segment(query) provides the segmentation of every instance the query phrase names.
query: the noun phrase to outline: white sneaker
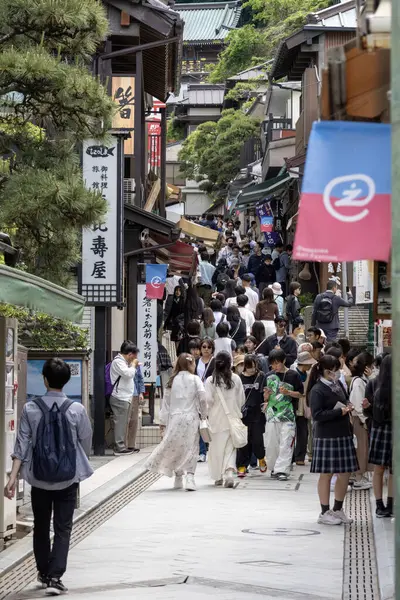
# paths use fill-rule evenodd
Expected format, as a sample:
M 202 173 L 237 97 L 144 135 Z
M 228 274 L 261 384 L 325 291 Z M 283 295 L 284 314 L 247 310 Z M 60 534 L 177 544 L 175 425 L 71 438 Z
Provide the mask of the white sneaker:
M 176 475 L 175 478 L 174 485 L 174 489 L 183 489 L 183 476 L 181 475 Z
M 231 471 L 225 476 L 224 487 L 227 488 L 233 488 L 234 486 L 234 480 L 232 472 Z
M 206 455 L 202 454 L 200 456 L 199 454 L 198 461 L 196 462 L 202 463 L 206 462 Z
M 372 483 L 364 478 L 363 478 L 359 481 L 355 481 L 352 487 L 353 487 L 353 490 L 367 490 L 372 488 Z
M 219 487 L 223 485 L 223 479 L 218 479 L 220 480 L 216 480 L 214 484 L 217 487 Z
M 334 515 L 337 514 L 332 511 L 333 510 L 329 510 L 323 514 L 322 513 L 320 514 L 317 522 L 320 524 L 331 525 L 342 525 L 342 520 L 338 517 Z
M 186 482 L 185 489 L 188 491 L 196 491 L 196 486 L 193 474 L 188 474 L 186 477 Z
M 352 524 L 354 520 L 346 515 L 343 510 L 342 508 L 340 511 L 332 511 L 335 517 L 340 519 L 342 523 L 347 524 Z

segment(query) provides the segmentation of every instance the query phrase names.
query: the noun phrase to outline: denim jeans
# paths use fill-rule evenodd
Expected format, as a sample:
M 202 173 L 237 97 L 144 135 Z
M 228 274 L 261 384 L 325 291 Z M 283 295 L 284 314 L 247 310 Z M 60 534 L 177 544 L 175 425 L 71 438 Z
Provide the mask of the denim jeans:
M 207 455 L 207 446 L 206 444 L 200 436 L 199 450 L 199 454 L 202 455 Z

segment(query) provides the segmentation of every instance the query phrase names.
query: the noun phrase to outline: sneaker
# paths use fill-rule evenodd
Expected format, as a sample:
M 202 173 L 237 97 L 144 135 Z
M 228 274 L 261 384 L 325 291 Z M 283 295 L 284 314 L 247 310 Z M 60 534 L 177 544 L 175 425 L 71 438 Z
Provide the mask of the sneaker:
M 239 467 L 238 470 L 238 476 L 239 478 L 243 478 L 246 477 L 247 473 L 247 471 L 246 467 Z
M 220 487 L 223 486 L 223 479 L 218 479 L 220 480 L 216 480 L 214 483 L 214 484 L 216 487 Z
M 188 474 L 186 477 L 186 482 L 185 489 L 188 491 L 196 491 L 196 486 L 193 474 Z
M 296 461 L 296 465 L 299 466 L 305 466 L 305 461 Z
M 128 450 L 132 452 L 133 453 L 139 453 L 140 451 L 140 449 L 138 448 L 132 447 L 128 447 Z
M 50 579 L 48 582 L 47 588 L 45 594 L 51 596 L 57 596 L 61 594 L 64 594 L 68 592 L 68 589 L 64 585 L 61 580 L 62 579 Z
M 202 454 L 200 456 L 199 454 L 198 461 L 196 462 L 202 463 L 206 462 L 206 455 Z
M 114 450 L 114 456 L 120 456 L 129 455 L 133 454 L 133 450 L 131 449 L 126 448 L 122 450 Z
M 224 486 L 226 488 L 233 488 L 234 486 L 234 480 L 233 475 L 230 471 L 225 477 Z
M 259 469 L 261 473 L 265 473 L 267 470 L 267 463 L 265 459 L 265 458 L 259 460 Z
M 181 475 L 177 475 L 175 476 L 174 485 L 174 489 L 183 489 L 183 476 Z
M 355 521 L 353 519 L 349 517 L 344 513 L 343 509 L 342 509 L 338 511 L 332 511 L 334 516 L 340 519 L 342 523 L 347 524 L 351 524 Z
M 273 479 L 278 479 L 278 473 L 276 473 L 272 471 L 270 477 Z
M 363 478 L 359 481 L 355 481 L 353 485 L 353 490 L 367 490 L 372 488 L 372 483 L 367 480 Z
M 386 508 L 377 508 L 375 512 L 376 517 L 379 518 L 388 518 L 392 517 L 391 511 Z
M 259 468 L 258 464 L 254 465 L 250 465 L 249 468 L 251 470 L 259 470 Z
M 283 473 L 278 473 L 277 475 L 277 479 L 280 481 L 286 481 L 290 478 L 289 477 L 287 474 Z
M 47 589 L 48 583 L 49 580 L 47 576 L 44 576 L 39 573 L 38 573 L 37 577 L 38 587 L 40 589 Z
M 341 525 L 342 521 L 339 517 L 335 516 L 335 513 L 331 510 L 329 510 L 323 514 L 322 513 L 320 514 L 317 522 L 320 524 L 331 525 Z

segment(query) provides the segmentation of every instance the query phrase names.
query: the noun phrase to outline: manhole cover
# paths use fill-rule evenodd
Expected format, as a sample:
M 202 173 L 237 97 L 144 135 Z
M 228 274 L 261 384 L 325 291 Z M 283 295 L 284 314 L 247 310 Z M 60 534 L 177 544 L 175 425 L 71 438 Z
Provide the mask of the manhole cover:
M 258 535 L 267 536 L 272 536 L 295 537 L 300 537 L 316 535 L 320 535 L 320 531 L 316 530 L 290 528 L 265 528 L 256 530 L 248 529 L 242 530 L 242 533 Z

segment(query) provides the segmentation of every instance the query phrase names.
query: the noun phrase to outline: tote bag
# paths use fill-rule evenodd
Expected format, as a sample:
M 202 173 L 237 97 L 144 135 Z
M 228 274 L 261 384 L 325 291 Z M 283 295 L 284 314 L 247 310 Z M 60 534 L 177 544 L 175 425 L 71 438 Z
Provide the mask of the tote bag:
M 229 411 L 221 390 L 218 386 L 217 389 L 217 393 L 221 402 L 224 411 L 228 419 L 230 432 L 234 447 L 237 448 L 241 448 L 247 445 L 248 441 L 247 427 L 243 424 L 241 418 L 232 416 Z

